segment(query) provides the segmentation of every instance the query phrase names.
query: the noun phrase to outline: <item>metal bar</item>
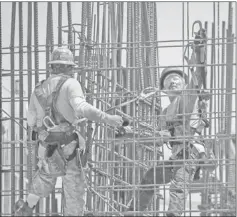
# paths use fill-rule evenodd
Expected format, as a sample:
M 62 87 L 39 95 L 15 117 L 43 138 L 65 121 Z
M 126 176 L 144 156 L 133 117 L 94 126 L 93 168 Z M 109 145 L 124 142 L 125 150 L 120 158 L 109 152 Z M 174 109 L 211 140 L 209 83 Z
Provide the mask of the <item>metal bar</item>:
M 58 47 L 61 47 L 62 45 L 62 2 L 58 2 Z
M 97 9 L 97 11 L 95 19 L 96 21 L 95 27 L 96 29 L 96 37 L 95 42 L 98 43 L 100 39 L 100 25 L 99 21 L 100 15 L 100 7 L 99 2 L 96 3 Z M 96 61 L 97 61 L 96 64 L 97 67 L 101 67 L 101 52 L 98 48 L 96 51 L 95 49 Z M 101 152 L 98 146 L 96 144 L 95 148 L 95 152 L 94 155 L 95 161 L 98 161 L 101 157 Z M 94 203 L 93 210 L 94 212 L 97 208 L 98 209 L 100 201 L 98 197 L 96 195 L 94 198 L 93 205 Z M 101 76 L 97 76 L 96 81 L 100 88 L 102 85 L 102 80 Z M 102 184 L 101 183 L 101 178 L 97 176 L 96 176 L 94 182 L 99 184 L 98 185 Z M 96 107 L 102 109 L 102 103 L 98 100 L 96 100 Z M 101 129 L 98 129 L 99 133 L 98 137 L 100 138 L 101 136 Z M 101 74 L 100 70 L 98 73 L 97 71 L 97 75 Z M 95 183 L 95 188 L 97 191 L 97 187 Z
M 71 6 L 71 2 L 67 2 L 67 6 L 68 20 L 68 40 L 69 48 L 72 52 L 74 51 L 74 47 L 72 39 L 72 21 Z
M 0 119 L 1 121 L 3 117 L 2 114 L 2 87 L 3 89 L 2 82 L 2 54 L 0 54 Z M 0 49 L 2 52 L 2 4 L 0 1 Z M 3 199 L 2 190 L 2 184 L 3 176 L 1 175 L 0 178 L 0 199 L 1 197 L 0 206 L 0 214 L 2 214 L 2 197 Z M 2 145 L 4 133 L 3 129 L 4 129 L 2 120 L 1 122 L 0 120 L 0 146 L 2 147 Z M 3 154 L 2 149 L 1 147 L 0 149 L 0 165 L 2 166 L 3 164 L 4 163 L 2 159 L 3 159 Z M 0 175 L 1 173 L 2 175 L 2 168 L 1 166 L 0 171 Z
M 224 100 L 225 102 L 224 89 L 225 81 L 226 77 L 225 66 L 221 66 L 221 73 L 222 71 L 221 78 L 221 95 L 220 99 L 221 103 L 220 113 L 221 121 L 220 123 L 221 127 L 220 132 L 225 132 L 225 128 L 224 123 L 225 123 L 224 116 Z M 220 179 L 223 183 L 226 182 L 225 175 L 226 167 L 227 166 L 224 165 L 220 166 Z M 225 61 L 225 52 L 226 48 L 224 43 L 225 39 L 222 39 L 222 52 L 221 59 L 221 63 L 224 63 Z M 222 141 L 221 144 L 221 153 L 220 157 L 221 159 L 225 158 L 226 154 L 226 150 L 225 146 Z M 226 198 L 223 191 L 223 193 L 220 195 L 222 196 L 220 201 L 221 205 L 221 208 L 224 208 L 224 204 L 226 203 Z M 223 21 L 222 24 L 222 38 L 225 34 L 226 29 L 225 26 L 225 21 Z M 221 213 L 221 215 L 224 215 L 224 213 Z
M 35 86 L 39 81 L 39 51 L 38 44 L 39 40 L 38 38 L 39 34 L 38 23 L 38 3 L 36 2 L 34 2 L 34 42 L 35 48 L 34 46 L 35 66 Z M 38 203 L 35 210 L 38 215 L 39 213 L 39 203 Z M 35 158 L 34 160 L 35 164 L 34 164 L 36 167 L 38 161 L 36 157 Z
M 86 2 L 82 2 L 82 8 L 81 29 L 80 45 L 79 58 L 79 64 L 82 69 L 85 67 L 85 39 L 86 41 L 85 34 L 86 17 L 87 15 L 87 4 Z M 86 73 L 83 69 L 79 77 L 83 92 L 85 93 L 85 79 Z
M 28 103 L 29 103 L 32 91 L 32 46 L 31 48 L 32 44 L 32 3 L 30 2 L 28 2 L 28 23 L 27 42 L 27 59 L 28 77 Z M 28 190 L 29 189 L 32 182 L 33 174 L 33 146 L 34 145 L 30 144 L 28 146 L 27 166 L 27 177 L 29 182 L 28 186 Z
M 232 66 L 233 60 L 233 45 L 227 45 L 226 56 L 226 89 L 227 93 L 231 93 L 232 92 L 233 80 L 233 64 Z M 233 124 L 231 116 L 232 106 L 232 95 L 227 95 L 226 98 L 226 116 L 227 116 L 225 124 L 226 134 L 229 135 L 231 134 L 231 125 Z M 228 182 L 232 182 L 228 187 L 228 195 L 232 194 L 233 195 L 236 193 L 231 189 L 229 188 L 234 184 L 235 174 L 235 167 L 231 165 L 227 165 L 227 180 Z M 232 37 L 233 15 L 233 11 L 232 4 L 230 1 L 229 4 L 228 25 L 227 36 L 227 41 L 231 42 L 233 41 Z M 227 154 L 227 159 L 230 164 L 231 160 L 235 159 L 234 152 L 235 152 L 235 148 L 230 147 L 230 144 L 232 147 L 232 144 L 230 140 L 226 140 L 226 147 L 229 147 Z M 231 202 L 231 198 L 232 197 L 228 198 L 228 201 Z
M 35 60 L 35 83 L 36 85 L 39 81 L 39 57 L 38 40 L 38 34 L 39 36 L 38 29 L 38 3 L 36 2 L 34 2 L 34 40 L 35 48 L 34 46 Z
M 54 30 L 53 26 L 54 28 L 53 21 L 53 17 L 52 6 L 52 2 L 48 2 L 49 18 L 50 22 L 49 23 L 49 30 L 51 34 L 49 35 L 51 36 L 50 39 L 50 49 L 51 53 L 53 52 L 54 48 L 54 33 L 53 28 Z
M 87 2 L 87 41 L 89 45 L 92 43 L 92 4 L 91 2 Z M 87 145 L 89 146 L 88 149 L 89 149 L 87 158 L 90 160 L 92 159 L 92 145 L 90 141 L 91 141 L 92 131 L 92 123 L 93 122 L 89 121 L 87 127 L 87 140 L 89 141 Z M 87 92 L 93 94 L 92 79 L 92 72 L 89 72 L 88 74 L 87 87 Z M 88 67 L 91 68 L 92 64 L 92 54 L 91 49 L 89 46 L 87 50 L 86 49 L 88 62 Z M 88 191 L 87 194 L 87 206 L 90 211 L 92 207 L 92 197 L 91 192 Z M 91 96 L 90 95 L 85 98 L 87 98 L 87 102 L 91 104 L 93 103 Z M 92 181 L 91 171 L 89 174 L 89 179 L 91 183 Z
M 50 29 L 50 17 L 49 19 L 50 15 L 50 5 L 49 7 L 50 2 L 48 2 L 47 5 L 47 18 L 46 33 L 46 57 L 45 55 L 46 59 L 46 78 L 48 78 L 50 73 L 49 70 L 49 65 L 48 65 L 50 53 L 49 49 L 50 43 L 50 36 L 51 38 L 50 32 L 51 34 Z
M 22 54 L 23 48 L 23 17 L 22 2 L 19 2 L 19 52 L 20 50 L 19 59 L 19 90 L 19 95 L 22 99 L 23 97 L 24 86 L 23 79 L 23 52 Z M 23 191 L 21 191 L 24 189 L 23 180 L 24 175 L 23 172 L 23 167 L 24 166 L 20 167 L 20 171 L 19 188 L 22 189 L 20 192 L 20 198 L 23 198 Z M 19 104 L 19 117 L 21 118 L 20 121 L 20 125 L 24 125 L 23 121 L 24 113 L 23 108 L 24 110 L 24 104 L 22 100 L 21 100 Z M 19 154 L 20 164 L 23 164 L 23 143 L 20 143 L 20 152 Z M 19 138 L 20 140 L 23 139 L 23 128 L 20 127 L 19 130 Z
M 46 77 L 47 79 L 50 75 L 50 68 L 48 64 L 50 56 L 50 51 L 51 39 L 50 41 L 51 37 L 51 29 L 50 31 L 51 26 L 50 25 L 51 21 L 50 17 L 51 13 L 50 8 L 50 4 L 52 4 L 53 3 L 49 2 L 47 4 L 47 19 L 46 23 L 47 21 L 46 30 L 46 56 L 45 54 L 46 62 Z M 50 195 L 45 198 L 46 203 L 45 212 L 48 213 L 50 212 L 49 204 L 50 202 Z
M 11 117 L 13 118 L 11 121 L 11 140 L 15 141 L 15 125 L 14 121 L 15 113 L 15 104 L 14 100 L 15 96 L 15 81 L 14 77 L 15 71 L 14 73 L 15 63 L 14 47 L 15 43 L 15 26 L 16 6 L 16 2 L 13 2 L 12 5 L 12 11 L 11 30 L 11 44 L 10 42 L 11 50 L 11 74 L 12 72 L 11 79 Z M 11 166 L 12 170 L 11 177 L 11 189 L 13 192 L 11 196 L 11 214 L 13 211 L 15 200 L 15 145 L 13 145 L 15 144 L 11 145 Z

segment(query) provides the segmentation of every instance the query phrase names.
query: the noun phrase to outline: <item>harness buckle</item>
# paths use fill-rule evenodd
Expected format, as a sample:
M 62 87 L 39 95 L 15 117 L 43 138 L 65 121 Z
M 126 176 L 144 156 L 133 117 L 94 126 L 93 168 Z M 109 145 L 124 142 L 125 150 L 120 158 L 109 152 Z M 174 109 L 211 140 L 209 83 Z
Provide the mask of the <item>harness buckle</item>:
M 56 126 L 52 119 L 51 120 L 50 116 L 46 115 L 48 116 L 45 116 L 43 119 L 43 123 L 44 125 L 47 129 L 47 131 L 53 130 Z M 50 124 L 50 125 L 46 122 L 48 121 Z

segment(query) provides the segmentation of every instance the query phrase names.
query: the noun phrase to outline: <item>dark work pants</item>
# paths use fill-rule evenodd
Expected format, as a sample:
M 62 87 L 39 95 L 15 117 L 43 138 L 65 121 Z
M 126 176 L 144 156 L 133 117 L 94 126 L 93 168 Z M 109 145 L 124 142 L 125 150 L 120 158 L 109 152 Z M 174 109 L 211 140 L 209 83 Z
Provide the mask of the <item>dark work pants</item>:
M 170 199 L 168 211 L 167 216 L 181 216 L 184 209 L 184 205 L 188 194 L 188 184 L 193 181 L 194 175 L 198 166 L 198 162 L 190 161 L 180 161 L 178 162 L 172 161 L 172 165 L 170 162 L 165 162 L 162 166 L 162 164 L 158 165 L 155 169 L 156 174 L 154 176 L 154 167 L 148 170 L 141 181 L 141 186 L 137 190 L 135 194 L 135 208 L 133 200 L 128 210 L 129 211 L 143 211 L 147 208 L 151 201 L 153 197 L 154 193 L 154 186 L 146 187 L 142 185 L 161 184 L 165 184 L 171 182 L 170 189 Z M 188 160 L 194 159 L 198 159 L 198 154 L 189 154 Z M 184 159 L 183 156 L 180 156 L 179 159 L 180 160 Z

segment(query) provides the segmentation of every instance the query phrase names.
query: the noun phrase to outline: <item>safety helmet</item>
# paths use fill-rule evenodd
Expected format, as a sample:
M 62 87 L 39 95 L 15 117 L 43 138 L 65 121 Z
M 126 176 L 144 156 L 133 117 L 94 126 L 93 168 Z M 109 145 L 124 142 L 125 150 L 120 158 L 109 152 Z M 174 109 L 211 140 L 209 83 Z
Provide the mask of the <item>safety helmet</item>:
M 51 55 L 51 61 L 48 62 L 48 64 L 58 64 L 71 65 L 76 67 L 78 65 L 74 63 L 74 58 L 72 53 L 68 48 L 60 47 L 59 47 L 55 49 L 54 50 Z
M 179 75 L 184 78 L 186 84 L 187 82 L 188 84 L 188 76 L 181 70 L 177 68 L 167 67 L 169 68 L 166 68 L 162 71 L 160 81 L 160 86 L 162 90 L 164 87 L 164 81 L 167 76 L 172 73 L 175 73 Z

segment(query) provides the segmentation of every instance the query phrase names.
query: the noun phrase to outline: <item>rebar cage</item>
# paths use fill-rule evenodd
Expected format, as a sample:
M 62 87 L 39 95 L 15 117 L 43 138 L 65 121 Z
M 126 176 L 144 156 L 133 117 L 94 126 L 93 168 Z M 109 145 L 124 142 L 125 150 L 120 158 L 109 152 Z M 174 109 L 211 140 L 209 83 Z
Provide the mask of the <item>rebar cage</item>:
M 211 143 L 211 148 L 215 155 L 216 168 L 213 172 L 201 171 L 199 179 L 188 185 L 189 191 L 183 216 L 236 216 L 236 181 L 235 139 L 236 113 L 235 107 L 236 75 L 235 51 L 236 47 L 235 24 L 235 5 L 231 2 L 90 2 L 0 2 L 0 8 L 0 74 L 1 143 L 0 214 L 4 216 L 13 215 L 13 208 L 17 199 L 26 197 L 37 163 L 35 144 L 27 141 L 26 111 L 32 91 L 36 83 L 50 75 L 50 69 L 47 64 L 53 49 L 59 46 L 66 46 L 71 49 L 79 66 L 76 72 L 88 102 L 108 113 L 121 115 L 129 119 L 133 130 L 132 136 L 123 139 L 115 138 L 115 131 L 107 125 L 88 122 L 82 123 L 82 133 L 87 139 L 89 147 L 89 155 L 88 166 L 84 171 L 87 177 L 86 181 L 87 185 L 85 213 L 93 213 L 97 215 L 122 216 L 127 209 L 133 196 L 137 197 L 136 190 L 142 187 L 140 183 L 146 171 L 151 168 L 169 161 L 170 152 L 169 145 L 157 145 L 157 137 L 155 130 L 159 125 L 162 110 L 169 102 L 167 95 L 160 91 L 160 71 L 168 66 L 180 67 L 191 77 L 189 66 L 184 62 L 183 55 L 186 45 L 194 40 L 192 26 L 193 21 L 200 20 L 207 33 L 206 83 L 204 88 L 211 93 L 208 110 L 210 125 L 203 134 L 203 140 Z M 169 201 L 169 189 L 170 183 L 146 186 L 156 191 L 152 201 L 146 211 L 133 213 L 143 215 L 165 216 Z M 41 199 L 35 210 L 35 215 L 54 215 L 63 213 L 62 202 L 63 198 L 61 178 L 59 178 L 54 190 L 49 197 Z M 150 97 L 141 97 L 145 90 L 156 90 Z M 87 133 L 92 129 L 92 134 Z

